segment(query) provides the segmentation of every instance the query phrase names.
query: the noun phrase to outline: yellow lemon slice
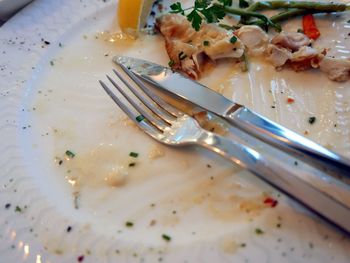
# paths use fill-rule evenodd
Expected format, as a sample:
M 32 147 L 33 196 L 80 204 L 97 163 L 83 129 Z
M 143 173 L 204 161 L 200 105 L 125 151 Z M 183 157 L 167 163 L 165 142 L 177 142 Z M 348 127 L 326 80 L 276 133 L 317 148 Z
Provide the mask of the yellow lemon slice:
M 132 36 L 137 36 L 140 30 L 146 23 L 152 7 L 154 0 L 119 0 L 118 11 L 118 21 L 121 28 L 123 32 Z

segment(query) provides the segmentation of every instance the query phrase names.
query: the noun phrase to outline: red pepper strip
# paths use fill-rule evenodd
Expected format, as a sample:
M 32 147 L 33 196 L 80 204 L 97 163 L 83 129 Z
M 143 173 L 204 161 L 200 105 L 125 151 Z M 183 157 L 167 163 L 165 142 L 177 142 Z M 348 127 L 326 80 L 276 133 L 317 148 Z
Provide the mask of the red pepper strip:
M 313 16 L 314 15 L 311 14 L 303 16 L 302 24 L 303 22 L 303 30 L 305 35 L 314 40 L 315 40 L 320 36 L 320 32 L 317 27 Z
M 265 204 L 273 208 L 273 207 L 277 206 L 278 202 L 278 201 L 270 197 L 268 197 L 264 200 L 264 204 Z

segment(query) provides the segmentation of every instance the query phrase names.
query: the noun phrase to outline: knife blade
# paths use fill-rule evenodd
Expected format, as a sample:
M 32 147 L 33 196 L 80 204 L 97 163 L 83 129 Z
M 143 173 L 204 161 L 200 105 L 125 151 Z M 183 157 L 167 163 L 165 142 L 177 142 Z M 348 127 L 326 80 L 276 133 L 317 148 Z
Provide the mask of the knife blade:
M 231 124 L 237 127 L 245 132 L 298 158 L 316 167 L 324 170 L 328 173 L 334 173 L 341 176 L 346 176 L 350 178 L 350 160 L 333 152 L 318 144 L 290 130 L 268 119 L 241 105 L 231 101 L 220 94 L 199 83 L 180 74 L 168 68 L 155 63 L 131 57 L 123 56 L 116 56 L 112 59 L 116 64 L 125 66 L 137 76 L 158 88 L 171 93 L 204 109 L 212 112 L 227 120 Z

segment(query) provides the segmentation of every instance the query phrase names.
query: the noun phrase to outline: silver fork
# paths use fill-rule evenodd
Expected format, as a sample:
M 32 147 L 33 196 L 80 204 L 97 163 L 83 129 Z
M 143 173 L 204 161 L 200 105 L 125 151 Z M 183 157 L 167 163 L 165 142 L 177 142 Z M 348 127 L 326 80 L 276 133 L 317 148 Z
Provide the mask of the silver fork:
M 246 169 L 268 182 L 295 199 L 321 216 L 350 234 L 350 208 L 345 204 L 335 199 L 320 189 L 320 187 L 313 185 L 297 176 L 292 169 L 288 169 L 277 161 L 267 156 L 261 154 L 254 149 L 241 143 L 238 137 L 227 138 L 203 129 L 195 119 L 181 111 L 168 104 L 149 89 L 144 83 L 125 67 L 121 66 L 124 72 L 128 75 L 131 80 L 128 80 L 117 71 L 113 70 L 116 75 L 135 96 L 131 96 L 120 87 L 111 77 L 107 75 L 108 79 L 111 83 L 128 102 L 131 106 L 128 106 L 112 92 L 104 82 L 100 80 L 100 84 L 107 93 L 119 107 L 137 126 L 154 139 L 164 144 L 172 146 L 198 145 L 215 152 L 220 155 Z M 150 111 L 146 110 L 147 107 Z

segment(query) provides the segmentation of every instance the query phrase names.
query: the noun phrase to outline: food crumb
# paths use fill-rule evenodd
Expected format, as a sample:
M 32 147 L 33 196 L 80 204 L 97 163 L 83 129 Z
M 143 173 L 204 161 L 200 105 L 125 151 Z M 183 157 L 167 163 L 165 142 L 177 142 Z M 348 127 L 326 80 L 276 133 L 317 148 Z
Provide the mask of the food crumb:
M 170 236 L 166 234 L 162 234 L 162 237 L 165 241 L 170 242 L 171 241 L 171 237 Z
M 127 221 L 125 224 L 125 226 L 130 228 L 134 226 L 134 223 L 130 221 Z
M 257 235 L 261 235 L 265 233 L 262 229 L 258 228 L 257 229 L 256 227 L 255 232 Z
M 312 116 L 313 117 L 309 117 L 308 121 L 310 124 L 314 124 L 316 120 L 316 117 Z
M 288 97 L 287 99 L 287 103 L 290 104 L 294 103 L 295 101 L 295 99 L 291 97 Z
M 154 146 L 149 152 L 148 157 L 149 155 L 149 159 L 156 159 L 164 156 L 165 154 L 165 153 L 164 149 L 163 149 L 158 146 Z

